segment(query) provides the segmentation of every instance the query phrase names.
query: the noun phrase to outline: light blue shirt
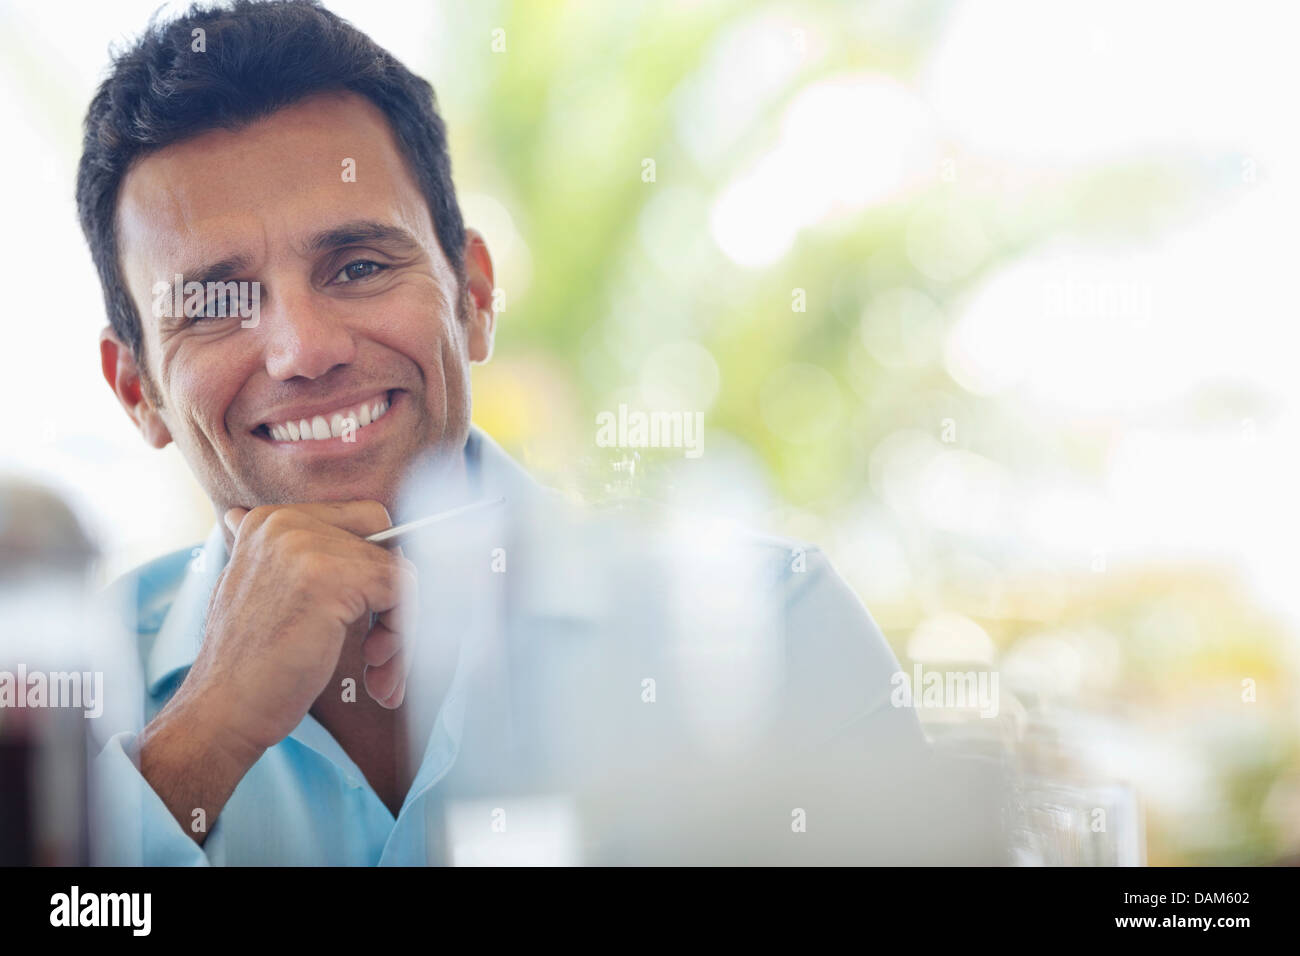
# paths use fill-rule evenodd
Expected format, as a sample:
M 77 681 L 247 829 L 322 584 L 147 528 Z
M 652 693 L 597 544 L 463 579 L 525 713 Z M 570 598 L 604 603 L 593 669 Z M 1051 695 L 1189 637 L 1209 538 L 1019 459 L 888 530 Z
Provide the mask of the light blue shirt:
M 774 712 L 789 736 L 812 742 L 851 740 L 866 760 L 877 747 L 919 747 L 923 739 L 913 712 L 890 707 L 890 678 L 898 663 L 870 616 L 815 547 L 751 534 L 728 538 L 728 568 L 741 553 L 748 577 L 739 611 L 707 577 L 713 552 L 702 549 L 684 583 L 655 571 L 643 540 L 620 552 L 592 531 L 601 521 L 571 520 L 566 506 L 535 482 L 477 427 L 465 449 L 477 496 L 506 498 L 508 527 L 458 537 L 427 588 L 421 563 L 421 612 L 439 621 L 432 638 L 452 647 L 450 672 L 416 776 L 395 817 L 333 736 L 311 714 L 251 767 L 198 846 L 142 777 L 133 750 L 138 730 L 161 710 L 184 679 L 202 644 L 207 604 L 228 557 L 219 525 L 199 551 L 190 548 L 153 561 L 116 582 L 109 593 L 126 599 L 128 634 L 137 642 L 141 725 L 112 732 L 92 766 L 92 839 L 98 864 L 133 865 L 421 865 L 448 861 L 444 797 L 455 768 L 480 784 L 494 767 L 529 768 L 545 779 L 580 779 L 593 762 L 570 759 L 569 745 L 592 724 L 553 706 L 575 698 L 609 709 L 608 727 L 624 728 L 639 718 L 653 684 L 658 728 L 706 725 L 723 736 Z M 738 680 L 754 700 L 720 712 L 709 711 L 716 682 L 734 679 L 735 669 L 709 670 L 719 656 L 695 652 L 699 642 L 734 627 L 742 640 L 761 629 L 772 652 Z M 612 729 L 608 740 L 583 742 L 612 752 L 631 739 Z M 798 704 L 771 710 L 768 691 Z M 595 683 L 592 673 L 622 675 Z M 613 685 L 610 700 L 595 700 Z

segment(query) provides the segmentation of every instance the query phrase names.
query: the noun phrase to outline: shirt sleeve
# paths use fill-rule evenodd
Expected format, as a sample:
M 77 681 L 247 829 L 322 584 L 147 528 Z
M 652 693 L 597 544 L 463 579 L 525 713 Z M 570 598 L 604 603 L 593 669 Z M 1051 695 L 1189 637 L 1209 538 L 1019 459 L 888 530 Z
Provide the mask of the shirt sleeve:
M 891 702 L 892 680 L 900 668 L 896 657 L 872 616 L 819 549 L 809 548 L 785 573 L 787 705 L 793 709 L 787 726 L 813 748 L 876 759 L 910 759 L 929 749 L 913 708 L 895 708 Z
M 111 737 L 91 763 L 89 814 L 90 839 L 96 865 L 133 866 L 197 866 L 224 865 L 224 839 L 220 819 L 211 821 L 207 838 L 201 847 L 187 834 L 140 772 L 136 747 L 136 734 L 124 731 Z

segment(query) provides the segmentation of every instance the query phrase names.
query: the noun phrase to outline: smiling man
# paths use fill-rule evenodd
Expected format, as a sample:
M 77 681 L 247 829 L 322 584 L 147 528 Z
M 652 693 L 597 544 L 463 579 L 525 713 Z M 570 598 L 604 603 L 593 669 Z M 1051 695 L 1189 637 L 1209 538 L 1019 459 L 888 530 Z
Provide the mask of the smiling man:
M 462 751 L 464 764 L 520 767 L 519 753 L 555 749 L 544 719 L 501 703 L 567 673 L 565 692 L 594 703 L 608 683 L 577 683 L 591 673 L 592 655 L 554 661 L 582 641 L 634 631 L 647 576 L 639 570 L 601 579 L 620 551 L 608 536 L 583 537 L 583 521 L 538 517 L 537 504 L 551 500 L 472 424 L 469 365 L 490 358 L 494 332 L 492 261 L 481 235 L 463 227 L 432 89 L 350 25 L 310 2 L 233 3 L 153 26 L 117 63 L 90 106 L 77 190 L 81 220 L 103 286 L 110 322 L 99 339 L 104 377 L 146 441 L 158 449 L 175 442 L 219 518 L 198 562 L 186 551 L 161 559 L 122 580 L 145 681 L 142 726 L 112 735 L 99 759 L 98 826 L 107 863 L 421 863 L 448 858 L 429 807 Z M 917 742 L 915 718 L 886 705 L 895 661 L 868 616 L 815 550 L 756 538 L 736 552 L 757 630 L 769 631 L 777 685 L 816 701 L 815 714 L 786 710 L 791 728 L 868 728 L 863 740 Z M 515 532 L 484 523 L 442 538 L 447 550 L 415 560 L 364 538 L 410 517 L 403 486 L 415 476 L 441 508 L 497 496 L 507 500 Z M 214 307 L 201 296 L 183 309 L 154 307 L 158 294 L 189 283 L 235 283 L 257 295 L 253 312 Z M 634 706 L 645 703 L 642 677 L 666 631 L 654 624 L 632 664 L 619 643 Z M 562 560 L 586 541 L 582 569 L 564 577 Z M 637 538 L 631 561 L 640 567 L 654 548 Z M 508 549 L 513 584 L 501 588 Z
M 327 500 L 372 499 L 392 505 L 393 477 L 422 451 L 457 467 L 470 420 L 468 363 L 487 359 L 492 340 L 492 265 L 483 241 L 472 231 L 450 261 L 441 248 L 428 203 L 382 111 L 359 93 L 334 91 L 313 94 L 236 129 L 213 129 L 155 150 L 133 164 L 119 186 L 116 234 L 122 278 L 136 308 L 149 302 L 156 279 L 175 273 L 195 282 L 259 279 L 257 326 L 234 317 L 178 316 L 143 325 L 139 346 L 146 361 L 139 365 L 122 331 L 107 329 L 101 342 L 106 371 L 118 395 L 156 446 L 175 440 L 217 507 Z M 353 442 L 338 441 L 347 418 L 356 424 Z

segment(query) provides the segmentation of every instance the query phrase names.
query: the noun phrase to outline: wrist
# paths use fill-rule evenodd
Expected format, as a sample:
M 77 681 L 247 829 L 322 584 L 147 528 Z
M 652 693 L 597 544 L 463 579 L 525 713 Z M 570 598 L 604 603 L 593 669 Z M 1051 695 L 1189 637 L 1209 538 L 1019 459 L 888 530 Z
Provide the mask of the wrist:
M 157 736 L 183 742 L 183 749 L 195 759 L 201 760 L 211 769 L 219 771 L 221 776 L 232 776 L 236 783 L 264 753 L 265 748 L 257 746 L 238 730 L 230 704 L 219 691 L 213 692 L 201 687 L 191 687 L 184 684 L 158 717 Z

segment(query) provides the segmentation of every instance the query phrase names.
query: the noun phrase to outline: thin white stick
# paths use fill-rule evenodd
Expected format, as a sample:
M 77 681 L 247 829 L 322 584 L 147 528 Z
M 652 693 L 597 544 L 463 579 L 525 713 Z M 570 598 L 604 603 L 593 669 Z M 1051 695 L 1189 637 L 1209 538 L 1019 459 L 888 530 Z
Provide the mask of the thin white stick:
M 499 505 L 505 502 L 504 496 L 489 500 L 472 503 L 402 524 L 368 536 L 364 540 L 374 543 L 382 543 L 403 536 L 412 531 L 461 516 L 467 513 Z

